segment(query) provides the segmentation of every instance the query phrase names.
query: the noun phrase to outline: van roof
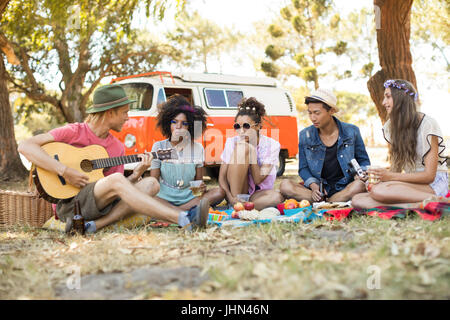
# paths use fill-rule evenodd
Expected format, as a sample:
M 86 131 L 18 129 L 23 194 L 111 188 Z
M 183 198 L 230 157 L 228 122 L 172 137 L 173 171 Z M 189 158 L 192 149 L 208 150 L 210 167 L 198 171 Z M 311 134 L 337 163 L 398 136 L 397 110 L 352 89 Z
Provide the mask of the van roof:
M 210 73 L 185 73 L 178 75 L 174 75 L 174 77 L 177 77 L 186 82 L 195 82 L 210 83 L 229 84 L 248 85 L 277 87 L 276 79 L 267 77 L 247 77 L 241 76 L 229 75 Z
M 169 72 L 156 72 L 146 73 L 122 77 L 116 78 L 111 81 L 113 83 L 122 80 L 141 77 L 145 77 L 149 78 L 156 77 L 160 77 L 162 82 L 162 77 L 169 77 L 173 79 L 176 78 L 184 82 L 211 83 L 223 84 L 244 85 L 260 86 L 271 87 L 277 87 L 277 83 L 275 78 L 265 77 L 249 77 L 230 75 L 211 73 L 187 73 L 175 74 L 173 75 Z

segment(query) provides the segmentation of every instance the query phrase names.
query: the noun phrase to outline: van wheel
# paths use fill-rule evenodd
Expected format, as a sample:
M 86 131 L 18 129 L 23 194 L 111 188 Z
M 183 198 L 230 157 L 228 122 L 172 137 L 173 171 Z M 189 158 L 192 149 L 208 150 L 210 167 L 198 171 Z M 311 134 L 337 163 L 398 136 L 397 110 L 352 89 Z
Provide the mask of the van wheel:
M 284 152 L 280 152 L 279 157 L 279 167 L 277 173 L 277 177 L 282 176 L 285 170 L 286 160 L 286 154 L 285 156 Z

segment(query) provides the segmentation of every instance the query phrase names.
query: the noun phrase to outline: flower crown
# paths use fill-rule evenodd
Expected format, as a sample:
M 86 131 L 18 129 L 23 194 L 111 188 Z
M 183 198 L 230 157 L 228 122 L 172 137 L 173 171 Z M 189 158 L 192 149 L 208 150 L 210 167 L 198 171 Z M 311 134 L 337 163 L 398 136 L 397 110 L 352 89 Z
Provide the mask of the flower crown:
M 397 89 L 405 91 L 405 93 L 406 93 L 412 97 L 413 97 L 414 101 L 417 101 L 418 97 L 418 94 L 407 88 L 407 86 L 403 83 L 398 83 L 394 81 L 396 80 L 388 80 L 384 82 L 384 88 L 393 87 Z

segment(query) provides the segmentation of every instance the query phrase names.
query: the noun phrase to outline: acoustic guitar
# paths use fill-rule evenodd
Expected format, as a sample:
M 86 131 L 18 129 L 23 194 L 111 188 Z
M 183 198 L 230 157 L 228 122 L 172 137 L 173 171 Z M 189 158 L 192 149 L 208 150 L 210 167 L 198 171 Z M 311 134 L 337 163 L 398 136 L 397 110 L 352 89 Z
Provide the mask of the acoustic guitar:
M 59 161 L 67 166 L 85 174 L 89 177 L 89 183 L 97 181 L 104 177 L 103 169 L 129 163 L 133 163 L 141 161 L 137 154 L 133 155 L 114 157 L 109 157 L 105 148 L 99 145 L 91 145 L 83 148 L 79 148 L 60 142 L 52 142 L 42 146 L 43 150 L 53 158 Z M 52 203 L 56 203 L 61 200 L 70 199 L 79 193 L 80 188 L 74 186 L 67 183 L 63 177 L 37 166 L 34 171 L 34 180 L 37 189 L 41 197 Z M 151 152 L 153 158 L 162 160 L 169 159 L 177 159 L 177 152 L 173 149 L 166 149 L 155 152 Z

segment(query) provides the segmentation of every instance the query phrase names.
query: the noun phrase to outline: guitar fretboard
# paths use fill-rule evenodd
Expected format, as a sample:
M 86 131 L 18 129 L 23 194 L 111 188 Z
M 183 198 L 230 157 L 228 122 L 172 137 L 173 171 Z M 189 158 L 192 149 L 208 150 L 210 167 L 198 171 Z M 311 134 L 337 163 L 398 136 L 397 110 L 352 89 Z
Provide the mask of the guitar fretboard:
M 124 164 L 139 162 L 142 160 L 137 156 L 139 155 L 129 155 L 127 156 L 123 156 L 108 158 L 104 158 L 100 159 L 92 160 L 93 169 L 107 168 L 117 166 Z M 158 156 L 156 152 L 151 152 L 152 156 L 153 154 L 154 159 L 158 158 Z

